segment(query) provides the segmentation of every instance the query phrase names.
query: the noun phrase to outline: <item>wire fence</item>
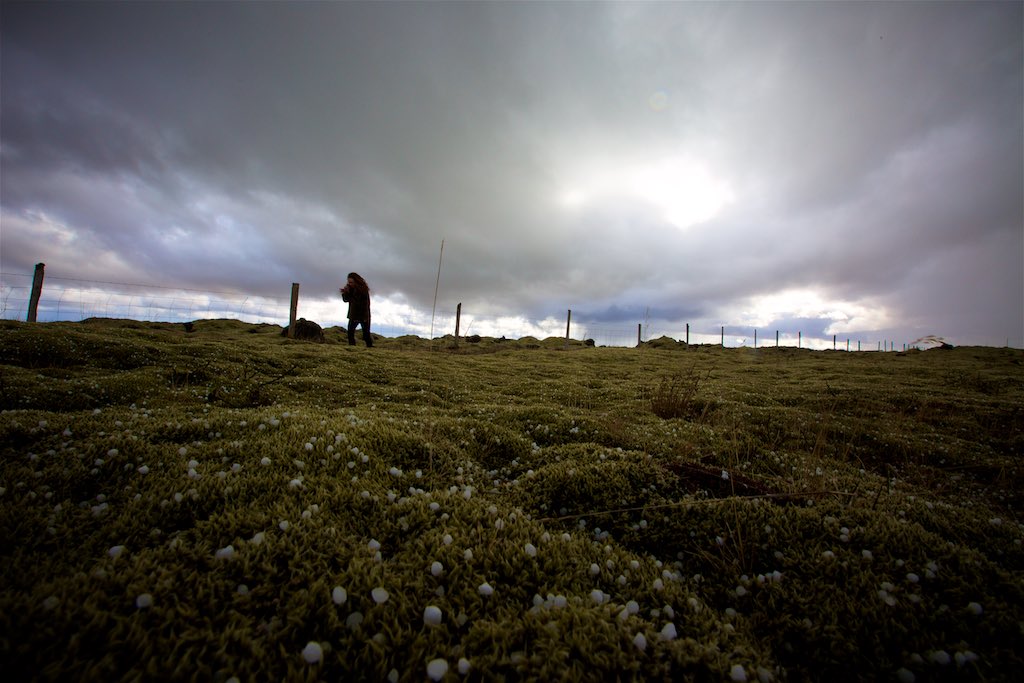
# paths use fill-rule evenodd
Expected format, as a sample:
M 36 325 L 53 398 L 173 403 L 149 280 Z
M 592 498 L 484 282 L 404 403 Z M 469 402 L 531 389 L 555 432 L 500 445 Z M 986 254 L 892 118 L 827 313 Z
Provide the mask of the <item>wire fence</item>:
M 541 338 L 568 336 L 576 340 L 592 340 L 595 346 L 629 347 L 665 337 L 690 344 L 710 344 L 731 347 L 768 347 L 781 346 L 852 351 L 904 350 L 910 345 L 889 340 L 866 340 L 841 337 L 806 337 L 801 333 L 768 332 L 747 326 L 721 326 L 691 330 L 688 324 L 677 326 L 638 323 L 634 325 L 574 319 L 570 310 L 564 319 L 529 320 L 524 318 L 425 313 L 409 305 L 374 306 L 373 333 L 390 338 L 413 335 L 425 338 L 452 335 L 458 325 L 461 338 L 473 335 L 518 339 L 526 336 Z M 290 299 L 231 292 L 214 292 L 183 288 L 66 278 L 47 276 L 35 307 L 37 322 L 80 321 L 95 317 L 178 323 L 207 319 L 234 319 L 244 322 L 289 325 Z M 0 273 L 0 319 L 26 321 L 32 302 L 33 274 Z M 344 306 L 339 300 L 302 299 L 300 315 L 326 328 L 345 325 Z

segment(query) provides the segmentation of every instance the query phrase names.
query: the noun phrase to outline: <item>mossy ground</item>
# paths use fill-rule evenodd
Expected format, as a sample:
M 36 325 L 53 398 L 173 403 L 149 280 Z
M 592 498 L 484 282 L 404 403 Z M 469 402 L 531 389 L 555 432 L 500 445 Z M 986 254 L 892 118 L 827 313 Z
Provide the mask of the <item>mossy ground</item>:
M 1012 680 L 1024 669 L 1024 479 L 1024 352 L 976 347 L 898 354 L 815 352 L 789 348 L 725 349 L 653 342 L 638 349 L 591 348 L 562 340 L 480 341 L 378 339 L 374 350 L 344 345 L 342 330 L 330 329 L 324 345 L 284 339 L 276 326 L 197 320 L 191 332 L 172 324 L 92 320 L 81 323 L 0 323 L 0 639 L 5 670 L 17 680 L 425 680 L 430 660 L 445 659 L 448 679 L 667 680 Z M 307 664 L 302 651 L 311 640 L 322 647 L 320 662 Z M 426 607 L 440 608 L 440 624 L 425 624 Z M 374 601 L 373 588 L 386 589 L 387 602 Z M 678 417 L 658 417 L 667 402 Z

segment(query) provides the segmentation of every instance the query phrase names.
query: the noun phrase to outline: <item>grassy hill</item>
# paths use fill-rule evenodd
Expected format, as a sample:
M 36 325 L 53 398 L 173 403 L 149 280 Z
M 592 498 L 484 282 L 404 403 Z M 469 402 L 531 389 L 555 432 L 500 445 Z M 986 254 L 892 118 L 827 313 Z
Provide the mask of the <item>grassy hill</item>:
M 347 346 L 335 327 L 322 344 L 286 339 L 279 327 L 213 319 L 184 325 L 89 319 L 81 323 L 0 323 L 0 640 L 8 680 L 608 680 L 1013 680 L 1024 670 L 1024 351 L 988 348 L 880 353 L 690 347 L 664 339 L 636 349 L 593 348 L 559 339 L 461 341 L 381 338 L 374 349 Z

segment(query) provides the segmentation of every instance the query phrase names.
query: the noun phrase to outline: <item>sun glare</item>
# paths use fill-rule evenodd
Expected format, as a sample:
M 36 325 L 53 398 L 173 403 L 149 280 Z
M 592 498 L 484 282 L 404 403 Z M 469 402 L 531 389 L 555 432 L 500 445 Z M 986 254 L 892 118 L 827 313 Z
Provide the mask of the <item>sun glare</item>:
M 593 169 L 577 174 L 576 183 L 559 194 L 559 204 L 568 209 L 577 209 L 596 202 L 620 199 L 638 200 L 651 206 L 661 213 L 664 220 L 680 229 L 706 222 L 718 214 L 734 197 L 728 183 L 712 175 L 704 165 L 687 159 L 669 158 L 658 162 Z

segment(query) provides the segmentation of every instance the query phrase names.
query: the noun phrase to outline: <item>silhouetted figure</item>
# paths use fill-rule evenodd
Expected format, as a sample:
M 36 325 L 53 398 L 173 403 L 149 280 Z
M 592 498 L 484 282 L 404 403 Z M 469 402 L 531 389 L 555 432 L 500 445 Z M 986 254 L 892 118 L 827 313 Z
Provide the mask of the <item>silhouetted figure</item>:
M 361 325 L 363 339 L 367 347 L 373 347 L 372 336 L 370 330 L 370 291 L 366 282 L 357 272 L 348 273 L 346 286 L 340 289 L 343 300 L 349 304 L 348 311 L 348 317 L 349 321 L 347 331 L 349 345 L 355 345 L 355 330 L 357 325 Z

